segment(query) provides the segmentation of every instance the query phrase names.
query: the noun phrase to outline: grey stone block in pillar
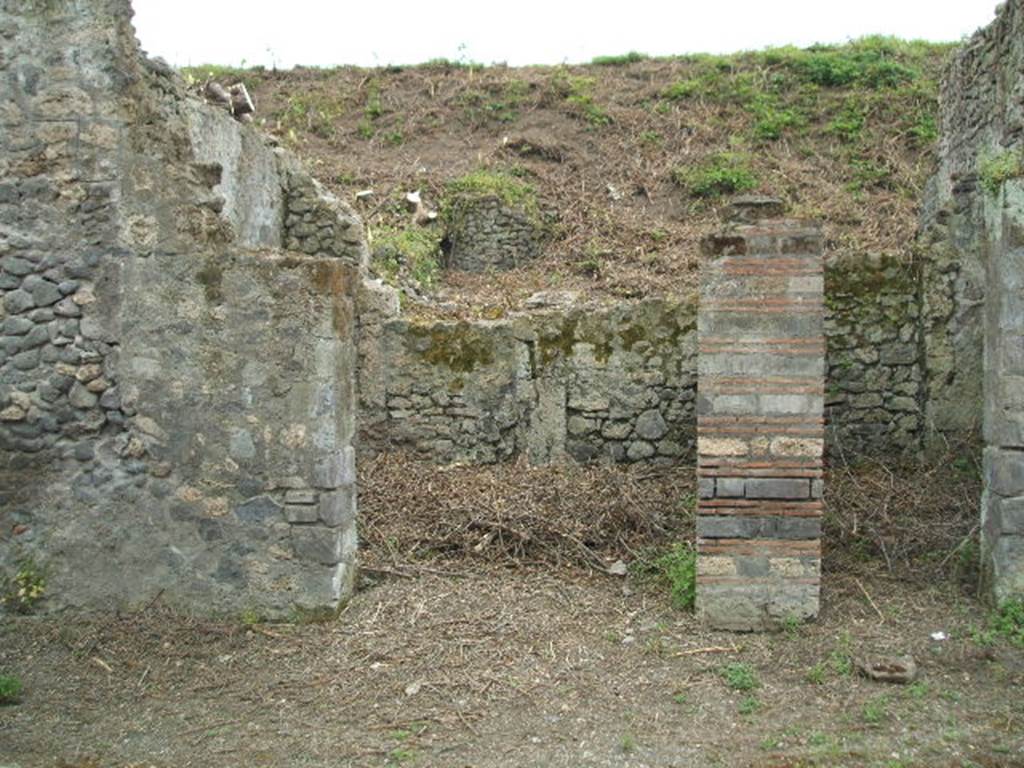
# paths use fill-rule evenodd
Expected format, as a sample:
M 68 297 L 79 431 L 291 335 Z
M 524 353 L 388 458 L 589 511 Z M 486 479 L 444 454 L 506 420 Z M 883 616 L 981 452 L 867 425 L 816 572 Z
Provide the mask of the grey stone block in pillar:
M 767 629 L 794 618 L 805 619 L 817 615 L 819 594 L 825 356 L 822 283 L 822 236 L 816 225 L 800 221 L 759 218 L 767 212 L 778 212 L 780 203 L 758 199 L 735 204 L 741 222 L 704 242 L 707 259 L 701 273 L 701 302 L 698 313 L 698 476 L 699 480 L 697 610 L 713 627 L 737 630 Z

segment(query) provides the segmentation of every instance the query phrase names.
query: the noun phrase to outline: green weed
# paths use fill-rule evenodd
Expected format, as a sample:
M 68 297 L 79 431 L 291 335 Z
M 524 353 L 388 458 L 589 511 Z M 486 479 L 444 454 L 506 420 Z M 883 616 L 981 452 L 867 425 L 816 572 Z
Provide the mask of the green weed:
M 263 80 L 267 71 L 262 67 L 247 68 L 243 60 L 242 66 L 237 67 L 213 64 L 205 64 L 181 68 L 180 72 L 189 85 L 205 82 L 207 80 L 213 80 L 229 86 L 241 81 L 251 93 Z
M 756 118 L 752 128 L 753 137 L 760 140 L 778 140 L 786 130 L 803 126 L 806 121 L 802 114 L 796 109 L 792 107 L 781 107 L 775 97 L 770 94 L 762 94 L 749 104 L 748 109 Z
M 601 56 L 595 57 L 591 60 L 591 64 L 601 66 L 619 66 L 644 61 L 650 58 L 647 54 L 635 51 L 631 51 L 624 54 L 608 56 Z
M 862 718 L 864 722 L 870 725 L 878 725 L 888 718 L 887 703 L 888 705 L 887 697 L 881 696 L 865 704 L 862 709 Z
M 824 683 L 826 674 L 826 668 L 824 662 L 818 662 L 806 672 L 805 677 L 810 684 L 820 685 Z
M 782 620 L 781 627 L 787 637 L 791 639 L 796 638 L 802 625 L 801 619 L 794 615 L 788 615 Z
M 371 80 L 367 88 L 367 97 L 363 112 L 366 119 L 370 121 L 375 121 L 385 114 L 385 110 L 383 106 L 381 94 L 381 88 L 379 82 L 375 80 Z
M 357 127 L 357 132 L 360 137 L 366 140 L 372 139 L 375 134 L 376 130 L 372 122 L 368 119 L 362 119 Z
M 935 116 L 929 113 L 918 114 L 909 127 L 908 132 L 913 142 L 917 146 L 922 147 L 933 143 L 939 138 L 939 132 Z
M 826 132 L 836 136 L 843 142 L 852 143 L 860 139 L 866 123 L 866 110 L 864 104 L 859 99 L 851 98 L 846 100 L 841 110 L 829 123 L 826 128 Z
M 501 83 L 493 83 L 484 85 L 482 90 L 468 90 L 459 99 L 463 107 L 463 113 L 469 122 L 475 125 L 481 125 L 491 122 L 507 124 L 516 121 L 519 116 L 519 109 L 527 97 L 530 87 L 526 80 L 514 79 Z
M 908 44 L 893 38 L 874 36 L 860 39 L 844 46 L 817 46 L 804 50 L 790 48 L 777 50 L 778 61 L 803 82 L 830 88 L 855 85 L 871 89 L 893 88 L 919 78 L 919 71 L 901 60 L 908 57 Z
M 760 684 L 752 667 L 746 663 L 740 662 L 734 662 L 721 667 L 718 671 L 719 675 L 725 682 L 727 686 L 733 690 L 740 691 L 749 691 L 757 688 Z
M 846 186 L 849 191 L 858 192 L 868 189 L 893 189 L 892 171 L 887 165 L 881 164 L 869 158 L 863 157 L 855 157 L 850 159 L 850 166 L 852 170 L 852 179 Z
M 1013 645 L 1024 649 L 1024 599 L 1006 601 L 990 619 L 990 627 L 996 634 L 1005 638 Z
M 983 157 L 979 167 L 981 182 L 984 188 L 993 196 L 998 194 L 1003 184 L 1007 181 L 1024 175 L 1024 160 L 1020 151 L 1005 151 L 997 154 L 988 155 Z
M 446 198 L 465 196 L 475 198 L 496 197 L 508 206 L 535 211 L 537 207 L 536 191 L 531 185 L 517 178 L 513 172 L 481 169 L 449 182 L 446 186 Z
M 551 76 L 551 86 L 558 95 L 591 125 L 599 127 L 608 125 L 613 122 L 611 116 L 594 100 L 593 91 L 596 82 L 595 78 L 571 75 L 564 69 L 557 69 Z
M 840 636 L 838 640 L 837 647 L 832 650 L 829 656 L 828 663 L 834 673 L 839 676 L 846 677 L 852 674 L 854 665 L 851 647 L 851 639 L 849 633 L 844 631 Z
M 23 690 L 23 686 L 19 678 L 11 675 L 0 674 L 0 705 L 6 705 L 16 703 L 19 699 Z
M 44 571 L 31 556 L 26 556 L 17 561 L 17 569 L 13 576 L 5 578 L 0 584 L 0 605 L 15 613 L 30 613 L 45 596 L 47 582 Z
M 744 155 L 736 153 L 718 153 L 697 166 L 678 167 L 672 172 L 673 180 L 687 191 L 692 197 L 709 198 L 733 194 L 754 189 L 758 186 L 758 179 L 750 169 L 748 161 Z
M 753 714 L 760 710 L 761 704 L 756 696 L 751 695 L 744 698 L 740 703 L 738 707 L 739 714 L 744 715 L 748 715 Z
M 688 543 L 678 543 L 669 549 L 657 554 L 641 557 L 635 560 L 632 567 L 635 575 L 641 579 L 650 580 L 668 589 L 672 604 L 677 608 L 683 610 L 691 610 L 694 605 L 696 593 L 696 553 Z
M 428 291 L 435 286 L 439 277 L 440 237 L 437 232 L 428 228 L 416 227 L 399 230 L 384 228 L 374 233 L 373 244 L 373 263 L 379 275 L 392 285 L 397 284 L 400 275 L 407 274 L 420 290 Z
M 390 765 L 400 765 L 414 759 L 415 755 L 414 750 L 404 747 L 396 747 L 388 753 L 388 761 Z
M 927 697 L 927 696 L 930 691 L 929 685 L 923 681 L 916 681 L 908 686 L 906 690 L 908 696 L 913 699 L 920 701 Z
M 687 79 L 678 81 L 667 88 L 662 92 L 662 97 L 671 101 L 677 101 L 687 99 L 701 92 L 702 88 L 702 84 L 699 80 L 693 79 Z

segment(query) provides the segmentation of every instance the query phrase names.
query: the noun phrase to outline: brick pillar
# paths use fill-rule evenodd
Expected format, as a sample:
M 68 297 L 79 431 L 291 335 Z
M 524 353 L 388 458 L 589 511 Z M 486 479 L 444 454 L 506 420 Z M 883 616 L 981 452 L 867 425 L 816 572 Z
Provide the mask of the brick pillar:
M 736 630 L 766 630 L 790 618 L 804 619 L 816 616 L 819 604 L 825 354 L 823 330 L 823 278 L 822 237 L 817 224 L 780 218 L 781 202 L 750 197 L 733 203 L 733 218 L 739 220 L 705 241 L 698 320 L 698 435 L 697 608 L 712 627 Z

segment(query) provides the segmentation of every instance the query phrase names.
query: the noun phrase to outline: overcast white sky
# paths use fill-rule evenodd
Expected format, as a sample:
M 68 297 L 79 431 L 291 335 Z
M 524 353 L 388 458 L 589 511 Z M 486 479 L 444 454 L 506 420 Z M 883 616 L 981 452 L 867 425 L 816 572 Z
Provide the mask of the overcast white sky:
M 837 42 L 877 33 L 941 41 L 957 41 L 992 20 L 997 0 L 677 0 L 673 2 L 629 0 L 602 8 L 596 3 L 573 0 L 514 0 L 510 2 L 409 0 L 293 0 L 270 2 L 258 0 L 135 0 L 136 26 L 144 50 L 179 66 L 207 63 L 275 66 L 356 64 L 375 65 L 417 63 L 440 57 L 487 63 L 504 61 L 512 65 L 588 62 L 592 57 L 636 50 L 654 55 L 758 49 L 771 45 Z

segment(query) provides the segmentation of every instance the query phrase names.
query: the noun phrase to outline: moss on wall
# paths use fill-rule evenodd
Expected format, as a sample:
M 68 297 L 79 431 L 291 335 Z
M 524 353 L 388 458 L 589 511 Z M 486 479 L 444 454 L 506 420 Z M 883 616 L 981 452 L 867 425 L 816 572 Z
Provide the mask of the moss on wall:
M 479 367 L 492 364 L 495 359 L 494 339 L 485 328 L 478 327 L 464 321 L 453 325 L 439 324 L 427 327 L 412 325 L 408 327 L 408 337 L 412 340 L 429 340 L 428 344 L 417 352 L 423 359 L 433 365 L 443 365 L 456 372 L 469 373 Z

